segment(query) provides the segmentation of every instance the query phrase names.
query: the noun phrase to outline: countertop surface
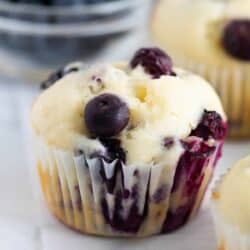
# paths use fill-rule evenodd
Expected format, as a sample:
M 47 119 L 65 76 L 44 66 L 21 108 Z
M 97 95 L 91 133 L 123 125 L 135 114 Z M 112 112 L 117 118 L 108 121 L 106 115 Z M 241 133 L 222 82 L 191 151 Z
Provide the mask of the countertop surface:
M 137 240 L 119 239 L 108 239 L 85 236 L 81 235 L 66 228 L 54 219 L 48 212 L 42 200 L 37 183 L 37 178 L 32 160 L 32 147 L 30 142 L 28 129 L 29 119 L 29 109 L 37 87 L 13 82 L 7 79 L 0 79 L 0 122 L 1 126 L 0 133 L 0 205 L 0 250 L 83 250 L 91 248 L 91 250 L 151 250 L 155 249 L 160 250 L 166 249 L 177 250 L 211 250 L 216 249 L 216 242 L 211 217 L 209 211 L 209 198 L 205 203 L 198 216 L 189 224 L 182 229 L 170 235 L 160 236 L 144 239 Z M 215 179 L 236 160 L 246 155 L 250 152 L 250 141 L 248 142 L 227 142 L 224 148 L 223 158 L 220 160 L 215 177 Z

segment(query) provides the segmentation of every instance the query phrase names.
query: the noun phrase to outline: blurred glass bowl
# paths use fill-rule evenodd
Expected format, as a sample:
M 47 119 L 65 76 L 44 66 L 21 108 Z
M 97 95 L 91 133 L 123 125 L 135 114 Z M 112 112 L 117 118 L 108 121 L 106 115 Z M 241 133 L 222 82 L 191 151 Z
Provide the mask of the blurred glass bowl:
M 82 60 L 89 62 L 105 57 L 108 53 L 112 53 L 112 45 L 117 52 L 119 43 L 126 38 L 134 31 L 141 29 L 145 23 L 148 11 L 149 0 L 111 0 L 104 3 L 57 6 L 48 6 L 29 4 L 19 4 L 8 2 L 4 2 L 0 0 L 0 55 L 2 59 L 0 63 L 0 72 L 6 75 L 31 79 L 41 79 L 47 72 L 58 68 L 71 61 Z

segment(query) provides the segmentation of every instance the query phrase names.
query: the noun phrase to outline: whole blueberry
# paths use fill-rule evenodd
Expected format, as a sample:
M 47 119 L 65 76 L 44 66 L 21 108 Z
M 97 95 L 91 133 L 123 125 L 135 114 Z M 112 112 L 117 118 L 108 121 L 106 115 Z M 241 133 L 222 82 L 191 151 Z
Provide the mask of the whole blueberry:
M 165 137 L 163 141 L 163 144 L 166 149 L 170 149 L 174 144 L 174 139 L 171 137 Z
M 239 59 L 244 60 L 250 60 L 250 19 L 243 19 L 239 20 L 233 20 L 231 21 L 225 26 L 224 31 L 222 38 L 222 42 L 223 46 L 228 53 L 232 56 Z
M 136 68 L 139 65 L 141 65 L 147 73 L 151 75 L 153 79 L 155 79 L 159 78 L 163 75 L 175 75 L 173 71 L 172 70 L 172 61 L 171 59 L 165 52 L 158 48 L 143 48 L 139 50 L 138 50 L 131 61 L 130 64 L 132 68 Z
M 201 120 L 196 129 L 194 129 L 191 133 L 192 136 L 195 136 L 200 137 L 206 140 L 210 139 L 208 138 L 213 138 L 217 140 L 221 140 L 225 138 L 227 130 L 227 124 L 223 121 L 221 116 L 217 112 L 204 110 L 203 116 L 202 116 Z
M 47 80 L 43 81 L 40 86 L 41 89 L 43 90 L 48 88 L 54 84 L 56 82 L 62 78 L 66 75 L 72 72 L 76 72 L 84 68 L 84 64 L 79 62 L 78 63 L 74 63 L 67 65 L 64 67 L 58 70 L 50 75 Z
M 118 96 L 111 94 L 106 93 L 98 96 L 90 100 L 87 104 L 85 108 L 84 115 L 85 122 L 88 129 L 91 133 L 97 136 L 102 137 L 109 137 L 114 136 L 118 134 L 125 128 L 129 121 L 130 116 L 128 107 L 125 102 L 122 101 Z
M 51 86 L 57 81 L 63 77 L 63 69 L 60 69 L 50 75 L 48 78 L 49 79 L 47 79 L 41 83 L 40 87 L 43 91 L 44 90 L 50 87 Z

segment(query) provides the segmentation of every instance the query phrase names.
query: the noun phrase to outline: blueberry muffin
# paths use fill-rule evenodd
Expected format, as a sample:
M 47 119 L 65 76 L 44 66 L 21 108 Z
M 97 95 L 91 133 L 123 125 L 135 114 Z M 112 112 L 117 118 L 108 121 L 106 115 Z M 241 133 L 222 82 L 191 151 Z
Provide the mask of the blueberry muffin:
M 18 5 L 23 4 L 31 5 L 52 6 L 61 6 L 84 5 L 84 4 L 88 5 L 97 4 L 101 4 L 109 2 L 113 2 L 114 3 L 120 0 L 1 0 L 0 2 L 4 2 L 11 3 Z
M 249 193 L 250 185 L 250 156 L 249 156 L 237 162 L 221 179 L 213 192 L 212 200 L 212 204 L 214 219 L 214 223 L 216 227 L 218 238 L 218 250 L 250 250 L 250 197 Z
M 221 151 L 227 128 L 226 119 L 219 98 L 209 84 L 200 77 L 181 69 L 173 67 L 170 57 L 158 48 L 145 48 L 138 51 L 129 63 L 95 65 L 91 67 L 80 65 L 71 66 L 54 74 L 42 87 L 47 87 L 34 103 L 31 116 L 37 159 L 37 166 L 45 198 L 52 213 L 65 224 L 83 233 L 107 236 L 125 236 L 138 237 L 170 232 L 185 224 L 198 210 L 216 164 L 221 155 Z
M 151 29 L 154 42 L 172 54 L 177 64 L 201 75 L 209 81 L 215 88 L 220 96 L 228 118 L 230 126 L 229 133 L 231 137 L 242 138 L 250 137 L 250 118 L 249 114 L 250 94 L 250 0 L 220 0 L 216 1 L 206 0 L 160 0 L 156 6 L 152 20 L 152 25 Z

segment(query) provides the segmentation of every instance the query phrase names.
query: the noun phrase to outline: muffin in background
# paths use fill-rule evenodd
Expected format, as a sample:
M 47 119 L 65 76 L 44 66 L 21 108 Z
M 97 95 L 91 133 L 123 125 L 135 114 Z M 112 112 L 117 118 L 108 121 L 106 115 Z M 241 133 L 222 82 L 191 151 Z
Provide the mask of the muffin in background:
M 237 162 L 219 181 L 213 192 L 212 201 L 212 208 L 215 226 L 218 238 L 218 250 L 250 250 L 250 196 L 249 192 L 250 188 L 250 156 L 249 156 Z
M 240 0 L 216 1 L 206 0 L 202 1 L 198 0 L 160 0 L 155 7 L 151 23 L 151 31 L 154 42 L 172 55 L 178 65 L 200 74 L 212 84 L 221 98 L 226 113 L 229 121 L 229 134 L 231 137 L 242 138 L 250 137 L 250 118 L 249 114 L 250 100 L 250 0 Z
M 173 66 L 170 57 L 158 48 L 145 48 L 138 51 L 129 63 L 95 65 L 89 68 L 81 64 L 72 64 L 52 75 L 43 85 L 45 89 L 33 104 L 31 117 L 38 170 L 45 199 L 51 212 L 66 225 L 83 233 L 107 236 L 139 237 L 171 232 L 182 226 L 197 213 L 221 152 L 227 128 L 226 117 L 217 94 L 207 82 L 198 76 Z

